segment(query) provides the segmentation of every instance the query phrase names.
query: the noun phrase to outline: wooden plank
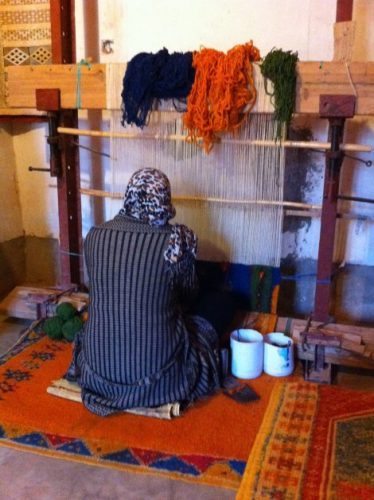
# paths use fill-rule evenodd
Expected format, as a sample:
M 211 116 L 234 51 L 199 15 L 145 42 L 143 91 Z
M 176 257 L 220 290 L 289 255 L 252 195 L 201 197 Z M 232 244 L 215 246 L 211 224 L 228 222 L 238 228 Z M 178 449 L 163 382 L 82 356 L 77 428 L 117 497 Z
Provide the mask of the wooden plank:
M 332 347 L 325 347 L 325 362 L 328 363 L 344 366 L 348 366 L 357 368 L 374 370 L 374 360 L 360 355 L 356 355 L 349 351 L 343 349 Z M 314 346 L 310 346 L 304 350 L 302 344 L 296 344 L 296 352 L 298 359 L 305 360 L 314 361 L 315 355 L 314 350 Z
M 344 339 L 349 337 L 355 341 L 344 340 L 346 346 L 349 350 L 343 348 L 326 346 L 325 348 L 325 362 L 345 366 L 374 370 L 374 361 L 371 356 L 370 346 L 372 345 L 374 338 L 374 328 L 361 327 L 353 325 L 332 324 L 332 323 L 327 325 L 324 331 L 328 335 L 336 335 L 340 336 Z M 276 330 L 282 332 L 287 331 L 292 334 L 292 338 L 294 339 L 296 352 L 298 359 L 314 361 L 315 351 L 314 346 L 302 346 L 300 333 L 306 328 L 307 320 L 292 318 L 285 318 L 279 317 L 277 323 Z M 313 320 L 310 326 L 314 331 L 317 326 L 322 324 Z M 359 345 L 355 336 L 359 336 L 366 345 Z M 369 349 L 365 356 L 365 346 L 369 344 Z
M 48 115 L 45 111 L 41 111 L 36 109 L 28 108 L 1 108 L 0 106 L 0 116 L 8 116 L 13 117 L 24 116 L 28 116 L 43 117 Z
M 301 62 L 298 66 L 297 94 L 296 99 L 296 113 L 314 114 L 318 112 L 319 99 L 321 94 L 328 94 L 339 95 L 346 94 L 357 95 L 355 115 L 370 115 L 374 114 L 374 62 L 355 62 L 349 63 L 333 61 L 335 62 Z
M 349 62 L 352 60 L 353 46 L 354 48 L 355 31 L 356 25 L 354 21 L 348 21 L 344 22 L 339 22 L 335 23 L 334 28 L 334 61 L 345 61 Z
M 343 340 L 341 344 L 342 349 L 344 349 L 350 351 L 355 352 L 362 355 L 364 354 L 366 345 L 361 344 L 359 345 L 356 343 L 344 340 Z
M 363 343 L 368 344 L 374 344 L 374 328 L 343 324 L 329 323 L 323 327 L 331 334 L 339 334 L 343 335 L 348 334 L 356 335 L 361 337 Z M 290 333 L 296 328 L 304 331 L 308 320 L 293 318 L 279 317 L 277 321 L 277 325 L 276 327 L 277 331 L 284 332 L 288 329 Z M 312 321 L 311 323 L 311 327 L 315 328 L 322 325 L 322 322 Z
M 374 115 L 374 62 L 353 62 L 348 64 L 344 62 L 312 62 L 298 62 L 298 71 L 296 105 L 295 113 L 319 114 L 319 99 L 321 94 L 344 95 L 357 93 L 356 115 Z M 67 109 L 77 109 L 77 93 L 78 65 L 57 65 L 8 67 L 6 71 L 7 75 L 6 89 L 7 95 L 7 105 L 12 108 L 22 107 L 27 108 L 35 108 L 35 89 L 40 88 L 59 88 L 61 92 L 61 107 Z M 84 65 L 80 67 L 81 74 L 80 81 L 81 109 L 120 109 L 120 95 L 113 95 L 113 90 L 106 84 L 110 65 L 98 64 L 92 64 L 90 68 Z M 120 69 L 118 73 L 123 75 L 125 64 L 117 64 Z M 105 94 L 108 86 L 108 96 Z
M 78 105 L 77 98 L 78 82 L 80 91 L 80 108 L 85 109 L 105 109 L 106 105 L 106 72 L 105 65 L 101 64 L 95 64 L 88 67 L 84 65 L 67 64 L 65 65 L 56 65 L 13 67 L 9 67 L 7 71 L 7 105 L 10 107 L 36 108 L 36 104 L 35 93 L 36 89 L 60 89 L 61 95 L 61 107 L 65 109 L 77 109 Z

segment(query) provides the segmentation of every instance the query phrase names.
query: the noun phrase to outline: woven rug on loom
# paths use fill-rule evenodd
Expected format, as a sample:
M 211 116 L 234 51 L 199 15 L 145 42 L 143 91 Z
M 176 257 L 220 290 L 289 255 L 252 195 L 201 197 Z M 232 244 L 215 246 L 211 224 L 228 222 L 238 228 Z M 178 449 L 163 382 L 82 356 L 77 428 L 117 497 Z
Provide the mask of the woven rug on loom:
M 260 430 L 251 451 L 237 498 L 243 500 L 262 498 L 315 500 L 319 499 L 362 500 L 374 499 L 374 392 L 365 392 L 345 389 L 335 386 L 324 386 L 303 382 L 278 383 L 274 389 Z
M 247 404 L 239 404 L 221 393 L 201 401 L 180 417 L 173 420 L 162 420 L 123 413 L 104 418 L 90 413 L 82 404 L 47 394 L 46 390 L 50 383 L 63 375 L 69 363 L 72 349 L 71 344 L 49 339 L 37 327 L 29 330 L 19 343 L 0 359 L 0 444 L 60 458 L 137 472 L 165 475 L 172 478 L 235 489 L 239 486 L 250 450 L 261 424 L 275 380 L 265 374 L 249 384 L 260 396 L 260 400 Z

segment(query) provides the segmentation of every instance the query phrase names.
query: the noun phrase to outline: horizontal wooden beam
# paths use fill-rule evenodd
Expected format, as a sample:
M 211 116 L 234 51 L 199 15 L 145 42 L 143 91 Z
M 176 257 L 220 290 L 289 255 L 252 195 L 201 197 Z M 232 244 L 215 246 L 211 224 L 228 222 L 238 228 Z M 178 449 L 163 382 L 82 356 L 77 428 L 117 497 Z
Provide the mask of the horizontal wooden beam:
M 67 109 L 121 109 L 120 91 L 113 92 L 114 88 L 119 88 L 125 71 L 125 64 L 93 64 L 89 66 L 79 65 L 14 66 L 6 68 L 7 80 L 6 84 L 7 104 L 10 108 L 35 108 L 35 89 L 59 88 L 61 92 L 61 107 Z M 335 95 L 350 94 L 356 96 L 355 115 L 374 115 L 374 62 L 354 62 L 350 63 L 340 62 L 299 62 L 297 70 L 297 91 L 295 113 L 319 115 L 319 98 L 321 94 L 331 94 Z M 107 84 L 109 73 L 118 75 L 116 83 L 112 88 Z
M 6 71 L 7 76 L 6 87 L 6 103 L 11 108 L 36 108 L 36 101 L 35 90 L 40 89 L 59 89 L 61 98 L 61 109 L 106 109 L 106 66 L 102 64 L 96 64 L 88 66 L 84 65 L 66 64 L 57 65 L 23 66 L 16 66 L 8 67 Z
M 47 115 L 46 111 L 41 111 L 36 109 L 26 108 L 11 108 L 9 107 L 5 108 L 1 108 L 0 106 L 0 116 L 9 117 L 30 116 L 39 117 L 43 117 Z
M 321 94 L 339 95 L 350 94 L 356 96 L 356 100 L 355 115 L 374 115 L 374 62 L 303 62 L 298 65 L 297 89 L 296 102 L 296 113 L 319 114 L 319 100 Z

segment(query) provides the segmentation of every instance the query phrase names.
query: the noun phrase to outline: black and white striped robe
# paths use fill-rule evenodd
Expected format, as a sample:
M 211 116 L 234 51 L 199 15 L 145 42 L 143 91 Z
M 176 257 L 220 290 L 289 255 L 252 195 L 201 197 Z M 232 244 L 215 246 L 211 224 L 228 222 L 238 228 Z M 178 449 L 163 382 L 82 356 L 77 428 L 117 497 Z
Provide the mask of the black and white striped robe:
M 77 379 L 82 389 L 82 401 L 88 409 L 100 415 L 107 415 L 115 411 L 138 407 L 151 407 L 172 402 L 190 402 L 215 390 L 219 385 L 219 375 L 217 346 L 218 342 L 216 332 L 204 318 L 183 316 L 180 305 L 180 297 L 189 292 L 186 288 L 193 287 L 196 281 L 193 256 L 188 252 L 175 266 L 164 260 L 164 252 L 168 245 L 172 225 L 152 226 L 124 215 L 118 215 L 112 220 L 90 230 L 84 243 L 85 259 L 89 282 L 90 301 L 88 319 L 76 348 L 75 357 L 75 367 Z

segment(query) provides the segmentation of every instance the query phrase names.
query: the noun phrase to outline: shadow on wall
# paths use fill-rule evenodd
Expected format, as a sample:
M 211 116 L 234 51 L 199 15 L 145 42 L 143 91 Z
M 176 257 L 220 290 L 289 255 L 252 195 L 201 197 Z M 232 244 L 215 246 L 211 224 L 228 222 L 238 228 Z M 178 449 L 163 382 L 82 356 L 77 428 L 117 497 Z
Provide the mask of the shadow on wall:
M 332 285 L 330 314 L 333 321 L 364 326 L 374 326 L 374 266 L 354 265 L 350 264 L 342 268 L 338 268 L 334 274 Z M 289 258 L 282 260 L 281 266 L 282 276 L 278 306 L 278 315 L 305 318 L 309 317 L 313 313 L 316 280 L 317 260 L 305 259 L 297 261 Z
M 25 237 L 24 236 L 0 243 L 0 296 L 1 298 L 8 294 L 15 286 L 24 285 L 49 286 L 57 285 L 60 277 L 59 248 L 58 240 L 51 238 L 41 238 L 30 236 Z
M 333 313 L 341 322 L 345 322 L 371 326 L 374 325 L 374 303 L 373 299 L 374 293 L 374 266 L 355 265 L 349 264 L 340 270 L 335 281 L 333 294 L 335 298 L 332 305 Z
M 25 252 L 26 256 L 25 263 L 25 282 L 36 285 L 51 286 L 58 284 L 60 277 L 59 243 L 57 239 L 51 238 L 43 238 L 32 236 L 27 236 L 25 239 Z
M 22 284 L 25 280 L 26 273 L 25 256 L 25 237 L 22 236 L 0 243 L 0 297 L 4 297 L 8 293 L 16 286 Z
M 281 266 L 282 282 L 281 280 L 278 308 L 278 314 L 282 316 L 303 317 L 307 317 L 311 315 L 314 305 L 314 300 L 316 279 L 317 261 L 313 259 L 309 259 L 295 260 L 293 255 L 281 260 Z

